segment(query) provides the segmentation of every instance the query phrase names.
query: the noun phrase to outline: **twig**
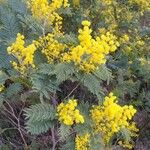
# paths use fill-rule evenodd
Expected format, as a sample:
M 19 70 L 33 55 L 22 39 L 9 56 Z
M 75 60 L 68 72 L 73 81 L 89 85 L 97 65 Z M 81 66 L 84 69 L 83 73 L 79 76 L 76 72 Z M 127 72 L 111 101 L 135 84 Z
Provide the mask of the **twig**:
M 75 87 L 64 99 L 70 98 L 68 97 L 78 88 L 80 84 L 78 83 Z
M 52 136 L 51 134 L 52 138 L 53 145 L 52 146 L 52 150 L 56 150 L 55 149 L 57 143 L 55 139 L 55 133 L 54 129 L 55 131 L 54 127 L 51 128 L 51 132 Z
M 12 122 L 16 125 L 21 137 L 25 147 L 24 146 L 25 150 L 29 149 L 28 148 L 28 146 L 25 139 L 23 134 L 22 131 L 20 123 L 20 116 L 23 110 L 24 105 L 22 108 L 20 112 L 19 113 L 18 117 L 16 116 L 13 108 L 9 103 L 10 102 L 5 101 L 11 110 L 11 112 L 7 109 L 5 107 L 5 110 L 17 120 L 17 123 L 13 122 L 15 121 Z M 10 118 L 9 118 L 9 119 L 13 120 Z

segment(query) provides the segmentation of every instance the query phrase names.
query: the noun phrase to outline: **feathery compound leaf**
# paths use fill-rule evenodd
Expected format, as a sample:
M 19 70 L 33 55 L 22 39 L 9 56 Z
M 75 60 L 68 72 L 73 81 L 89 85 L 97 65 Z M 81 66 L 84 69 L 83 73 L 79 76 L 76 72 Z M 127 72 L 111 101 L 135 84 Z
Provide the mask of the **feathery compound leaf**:
M 22 91 L 23 88 L 21 84 L 19 83 L 14 83 L 10 85 L 6 90 L 6 96 L 7 98 L 11 98 L 13 95 L 17 94 Z
M 27 131 L 31 133 L 32 134 L 39 135 L 39 134 L 47 132 L 53 125 L 53 122 L 50 120 L 43 120 L 45 121 L 32 122 L 28 122 L 26 123 L 26 127 Z
M 75 150 L 75 143 L 74 138 L 69 138 L 65 140 L 65 144 L 62 144 L 60 148 L 60 150 Z
M 124 128 L 123 127 L 120 131 L 120 138 L 125 140 L 126 141 L 131 141 L 131 133 L 128 129 Z
M 57 91 L 58 90 L 59 90 L 58 84 L 59 85 L 57 81 L 53 77 L 43 74 L 33 74 L 31 77 L 31 81 L 33 86 L 33 90 L 38 93 L 39 93 L 41 100 L 45 97 L 44 96 L 48 99 L 50 99 L 49 93 L 47 92 L 51 92 L 53 93 Z
M 65 34 L 64 36 L 59 38 L 58 40 L 60 40 L 60 42 L 64 43 L 68 45 L 68 44 L 71 45 L 77 45 L 78 43 L 78 41 L 75 34 L 71 33 L 69 34 Z
M 82 124 L 78 124 L 74 127 L 76 132 L 76 133 L 80 135 L 81 134 L 82 135 L 88 133 L 90 131 L 92 131 L 91 124 L 91 119 L 89 115 L 90 112 L 88 111 L 90 110 L 89 107 L 90 107 L 88 103 L 80 103 L 78 106 L 79 109 L 81 114 L 84 118 L 85 122 Z
M 54 65 L 52 64 L 41 64 L 39 67 L 39 73 L 43 74 L 52 75 L 54 72 Z
M 62 141 L 67 140 L 65 139 L 69 136 L 71 128 L 72 127 L 61 124 L 61 126 L 60 126 L 58 131 L 59 139 Z
M 98 97 L 98 99 L 101 99 L 101 97 L 103 93 L 103 91 L 100 85 L 101 80 L 100 80 L 95 76 L 92 74 L 78 74 L 80 73 L 76 74 L 77 79 L 82 83 L 80 84 L 82 84 L 86 87 L 87 87 L 89 91 Z
M 70 63 L 68 64 L 63 63 L 56 65 L 55 69 L 55 73 L 58 81 L 61 82 L 62 82 L 68 79 L 73 75 L 75 71 L 75 67 L 71 64 Z
M 10 58 L 11 57 L 7 54 L 6 49 L 6 47 L 1 44 L 0 45 L 0 69 L 3 68 L 7 68 L 5 69 L 10 68 L 10 62 L 9 64 Z
M 4 84 L 7 79 L 9 78 L 7 74 L 5 72 L 1 71 L 0 72 L 0 85 Z
M 28 119 L 27 123 L 28 121 L 28 123 L 31 122 L 35 122 L 42 121 L 40 122 L 47 120 L 51 120 L 55 119 L 55 114 L 56 114 L 54 109 L 52 105 L 48 104 L 35 104 L 37 105 L 32 105 L 32 106 L 26 109 L 25 108 L 25 113 L 26 119 Z
M 1 17 L 0 15 L 0 20 L 2 24 L 2 28 L 0 30 L 0 37 L 1 41 L 8 43 L 11 43 L 15 38 L 17 33 L 19 33 L 21 28 L 20 27 L 19 21 L 16 16 L 17 15 L 10 10 L 11 9 L 5 8 L 0 7 L 0 11 Z
M 46 132 L 51 128 L 53 124 L 53 120 L 55 119 L 55 115 L 56 113 L 53 107 L 51 106 L 53 105 L 47 104 L 35 104 L 37 105 L 32 105 L 31 107 L 24 110 L 25 111 L 25 115 L 27 120 L 26 125 L 26 129 L 32 134 L 40 134 Z
M 97 135 L 94 134 L 90 139 L 91 139 L 90 142 L 90 149 L 93 150 L 104 150 L 105 149 L 103 143 L 102 145 L 103 142 L 100 137 L 99 134 Z
M 112 77 L 110 70 L 104 65 L 101 65 L 98 70 L 95 71 L 94 74 L 96 77 L 102 80 L 107 81 L 109 82 Z
M 23 14 L 27 13 L 27 7 L 26 7 L 24 2 L 23 1 L 25 0 L 7 0 L 8 5 L 14 12 L 18 13 Z

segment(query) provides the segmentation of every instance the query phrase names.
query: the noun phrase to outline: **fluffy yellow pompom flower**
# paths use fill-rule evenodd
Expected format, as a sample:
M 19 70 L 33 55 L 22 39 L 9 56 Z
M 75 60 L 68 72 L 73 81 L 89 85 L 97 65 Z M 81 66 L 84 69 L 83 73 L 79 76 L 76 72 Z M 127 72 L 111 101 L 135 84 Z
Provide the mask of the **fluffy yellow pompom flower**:
M 69 6 L 68 1 L 69 0 L 52 0 L 51 4 L 48 0 L 28 0 L 28 7 L 29 7 L 34 18 L 41 22 L 44 26 L 45 28 L 45 26 L 54 25 L 54 30 L 55 28 L 56 32 L 59 32 L 60 28 L 61 30 L 62 19 L 56 11 L 60 8 L 63 7 L 67 7 Z
M 66 125 L 73 125 L 75 123 L 84 123 L 84 119 L 82 115 L 80 113 L 78 109 L 76 109 L 77 104 L 77 100 L 73 99 L 71 99 L 67 102 L 69 103 L 64 104 L 64 103 L 59 104 L 57 108 L 57 115 L 59 118 L 59 120 L 60 122 L 65 124 Z
M 102 106 L 98 105 L 99 106 L 93 106 L 93 107 L 90 112 L 91 112 L 91 117 L 93 121 L 93 128 L 96 133 L 100 133 L 101 134 L 105 144 L 109 144 L 108 143 L 110 139 L 114 134 L 118 132 L 122 129 L 125 128 L 131 131 L 132 135 L 130 136 L 138 135 L 135 133 L 139 130 L 136 127 L 134 122 L 130 122 L 136 111 L 130 104 L 130 106 L 124 105 L 126 106 L 121 106 L 117 104 L 116 96 L 113 95 L 113 93 L 110 93 L 109 96 L 106 96 Z
M 90 141 L 89 137 L 90 139 L 90 134 L 86 133 L 88 134 L 80 135 L 82 136 L 76 135 L 75 142 L 75 149 L 78 150 L 88 150 L 89 146 L 89 139 Z
M 101 34 L 94 38 L 91 35 L 92 31 L 89 26 L 90 26 L 91 23 L 89 21 L 85 20 L 83 21 L 82 22 L 83 28 L 78 30 L 79 34 L 78 37 L 79 43 L 80 44 L 75 47 L 72 47 L 68 52 L 63 54 L 63 56 L 62 60 L 68 62 L 72 62 L 80 68 L 78 69 L 88 73 L 91 72 L 95 71 L 100 65 L 105 63 L 106 61 L 106 57 L 105 59 L 106 54 L 110 53 L 115 51 L 119 45 L 119 43 L 115 40 L 117 40 L 115 36 L 108 32 L 105 34 Z
M 59 43 L 55 38 L 54 40 L 54 35 L 49 33 L 47 36 L 41 37 L 36 41 L 35 42 L 36 47 L 40 49 L 45 56 L 46 56 L 48 63 L 51 63 L 56 61 L 60 59 L 61 55 L 66 47 L 66 45 L 64 44 Z
M 17 63 L 16 61 L 13 61 L 11 62 L 14 68 L 15 69 L 21 73 L 22 74 L 24 74 L 26 70 L 30 67 L 34 68 L 35 67 L 33 61 L 34 55 L 34 51 L 35 53 L 36 48 L 34 44 L 31 44 L 26 47 L 24 46 L 25 42 L 24 40 L 24 36 L 19 33 L 17 35 L 16 41 L 9 47 L 7 49 L 8 54 L 12 55 L 17 59 Z

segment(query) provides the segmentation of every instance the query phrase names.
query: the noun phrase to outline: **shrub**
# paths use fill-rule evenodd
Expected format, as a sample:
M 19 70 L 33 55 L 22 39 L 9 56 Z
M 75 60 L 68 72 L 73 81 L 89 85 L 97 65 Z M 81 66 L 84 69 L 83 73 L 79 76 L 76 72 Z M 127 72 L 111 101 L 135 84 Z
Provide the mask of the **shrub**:
M 149 95 L 150 75 L 149 62 L 150 57 L 149 50 L 149 33 L 148 20 L 150 3 L 145 0 L 63 0 L 8 0 L 6 1 L 0 0 L 0 7 L 0 104 L 1 108 L 0 115 L 2 118 L 1 129 L 2 149 L 6 149 L 5 147 L 24 149 L 56 149 L 83 150 L 112 149 L 119 146 L 128 149 L 133 149 L 139 130 L 133 118 L 137 111 L 145 109 L 148 114 L 150 111 Z M 17 137 L 18 143 L 12 140 Z M 14 130 L 14 134 L 9 131 Z

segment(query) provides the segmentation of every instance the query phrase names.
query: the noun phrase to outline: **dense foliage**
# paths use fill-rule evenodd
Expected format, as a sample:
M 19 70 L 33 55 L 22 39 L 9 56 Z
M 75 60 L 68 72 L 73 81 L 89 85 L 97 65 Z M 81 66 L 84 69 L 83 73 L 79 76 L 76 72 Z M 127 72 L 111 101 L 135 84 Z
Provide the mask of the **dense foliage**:
M 150 47 L 149 43 L 150 37 L 149 16 L 150 18 L 150 2 L 147 0 L 0 0 L 0 108 L 0 149 L 5 150 L 9 149 L 42 150 L 50 149 L 55 150 L 85 150 L 130 149 L 149 149 L 147 142 L 149 138 L 150 104 Z M 142 139 L 147 139 L 142 148 L 138 145 Z

